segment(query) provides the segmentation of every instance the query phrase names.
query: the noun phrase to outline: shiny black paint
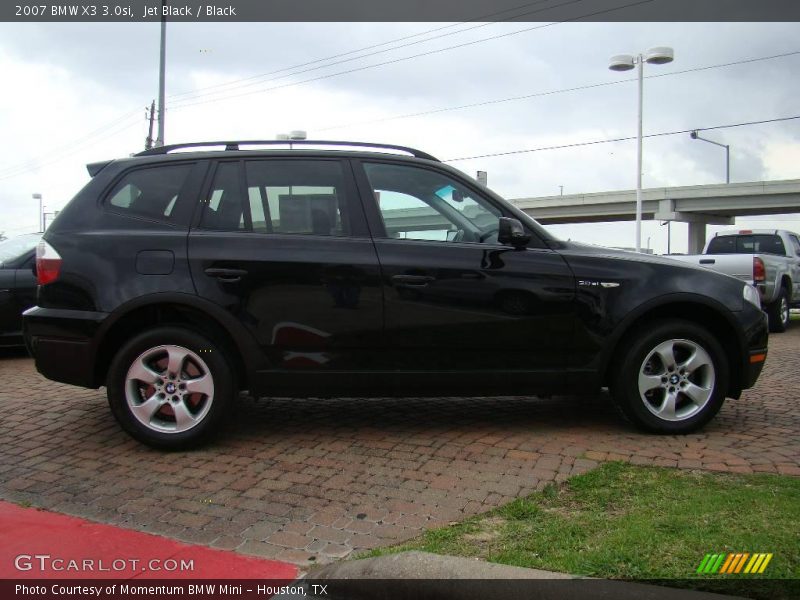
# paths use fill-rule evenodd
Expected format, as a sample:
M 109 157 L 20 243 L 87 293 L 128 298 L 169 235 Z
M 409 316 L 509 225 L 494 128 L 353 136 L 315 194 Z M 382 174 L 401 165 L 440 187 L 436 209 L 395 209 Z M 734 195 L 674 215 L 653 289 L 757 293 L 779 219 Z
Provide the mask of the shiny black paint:
M 518 250 L 508 247 L 485 244 L 467 244 L 387 239 L 375 239 L 383 275 L 385 335 L 387 365 L 406 370 L 524 370 L 550 377 L 548 373 L 563 378 L 574 322 L 574 280 L 567 265 L 558 253 L 543 249 Z
M 399 157 L 389 159 L 441 170 L 492 201 L 505 216 L 520 220 L 532 238 L 526 249 L 500 245 L 388 239 L 359 162 L 372 154 L 305 151 L 259 153 L 259 157 L 323 157 L 343 160 L 353 177 L 352 236 L 341 237 L 205 231 L 199 228 L 198 199 L 208 181 L 210 162 L 254 156 L 252 152 L 199 153 L 119 160 L 105 166 L 61 213 L 44 237 L 65 259 L 60 279 L 39 289 L 38 307 L 28 312 L 24 324 L 40 370 L 52 379 L 94 387 L 104 384 L 103 360 L 116 349 L 103 341 L 146 314 L 180 315 L 182 307 L 204 316 L 233 341 L 229 349 L 244 366 L 244 386 L 256 393 L 296 395 L 469 393 L 473 394 L 594 391 L 605 383 L 604 375 L 623 336 L 638 320 L 667 305 L 681 305 L 686 319 L 696 319 L 691 307 L 702 306 L 729 324 L 735 340 L 734 353 L 743 368 L 733 370 L 732 394 L 753 384 L 760 368 L 749 366 L 749 352 L 766 348 L 765 314 L 742 300 L 742 282 L 678 262 L 555 240 L 524 214 L 451 167 L 428 161 Z M 195 166 L 177 201 L 175 223 L 136 218 L 109 210 L 102 199 L 128 168 L 187 160 Z M 71 349 L 74 360 L 54 366 Z M 171 306 L 162 313 L 143 310 Z

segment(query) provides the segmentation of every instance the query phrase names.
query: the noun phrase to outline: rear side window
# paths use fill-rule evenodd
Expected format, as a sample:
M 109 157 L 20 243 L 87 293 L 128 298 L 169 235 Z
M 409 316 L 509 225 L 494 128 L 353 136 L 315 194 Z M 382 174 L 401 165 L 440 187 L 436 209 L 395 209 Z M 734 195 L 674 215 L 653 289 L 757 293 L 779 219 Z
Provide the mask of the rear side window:
M 778 235 L 766 234 L 756 234 L 752 235 L 718 236 L 712 239 L 708 247 L 707 254 L 749 254 L 760 253 L 773 254 L 785 256 L 786 250 L 782 240 Z
M 252 227 L 255 232 L 335 236 L 347 236 L 350 230 L 347 207 L 347 194 L 345 188 L 345 178 L 341 163 L 337 161 L 313 160 L 254 160 L 246 162 L 247 198 L 252 218 Z
M 223 230 L 242 230 L 247 229 L 246 216 L 242 200 L 240 177 L 240 162 L 223 162 L 218 165 L 214 177 L 213 182 L 209 191 L 200 226 L 206 229 Z
M 106 206 L 115 212 L 136 216 L 165 221 L 172 221 L 174 208 L 179 194 L 192 168 L 193 164 L 179 164 L 137 169 L 129 172 L 116 184 L 107 197 Z

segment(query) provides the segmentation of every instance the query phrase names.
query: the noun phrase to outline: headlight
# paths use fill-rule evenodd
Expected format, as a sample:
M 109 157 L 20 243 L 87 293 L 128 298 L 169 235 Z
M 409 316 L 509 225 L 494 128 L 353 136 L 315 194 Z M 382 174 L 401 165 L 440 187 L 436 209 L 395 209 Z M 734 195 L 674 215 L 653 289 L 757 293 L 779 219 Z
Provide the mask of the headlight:
M 760 297 L 757 289 L 753 286 L 749 285 L 745 285 L 743 289 L 743 297 L 745 301 L 749 302 L 760 309 L 761 308 Z

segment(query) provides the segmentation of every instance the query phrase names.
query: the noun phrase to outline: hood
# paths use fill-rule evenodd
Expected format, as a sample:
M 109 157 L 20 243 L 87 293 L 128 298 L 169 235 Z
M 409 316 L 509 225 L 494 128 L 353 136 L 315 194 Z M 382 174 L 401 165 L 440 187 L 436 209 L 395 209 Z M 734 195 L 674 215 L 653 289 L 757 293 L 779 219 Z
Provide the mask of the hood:
M 577 242 L 567 241 L 569 242 L 560 241 L 550 246 L 555 250 L 567 256 L 574 255 L 588 256 L 618 260 L 625 260 L 638 263 L 655 264 L 699 272 L 710 277 L 716 277 L 741 283 L 740 279 L 708 268 L 663 256 L 653 255 Z

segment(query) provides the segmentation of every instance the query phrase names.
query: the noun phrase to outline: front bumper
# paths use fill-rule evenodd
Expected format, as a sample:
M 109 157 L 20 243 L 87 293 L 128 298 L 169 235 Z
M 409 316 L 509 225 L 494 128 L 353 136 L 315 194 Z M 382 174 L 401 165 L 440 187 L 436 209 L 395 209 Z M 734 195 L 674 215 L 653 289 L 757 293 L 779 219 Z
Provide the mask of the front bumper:
M 749 352 L 748 363 L 743 372 L 743 389 L 747 389 L 754 386 L 762 370 L 766 360 L 768 350 L 766 347 L 762 349 L 752 350 Z
M 768 340 L 769 332 L 767 315 L 764 311 L 748 306 L 739 315 L 739 321 L 742 326 L 743 338 L 743 346 L 742 361 L 740 365 L 740 372 L 739 385 L 741 390 L 752 388 L 760 375 L 766 360 L 768 352 Z
M 45 377 L 54 381 L 84 387 L 97 388 L 95 363 L 96 353 L 96 333 L 102 323 L 108 315 L 104 313 L 61 309 L 44 308 L 36 306 L 23 312 L 23 330 L 26 347 L 34 358 L 37 370 Z

